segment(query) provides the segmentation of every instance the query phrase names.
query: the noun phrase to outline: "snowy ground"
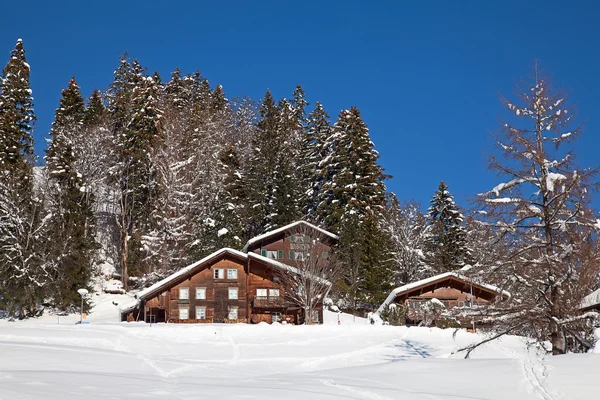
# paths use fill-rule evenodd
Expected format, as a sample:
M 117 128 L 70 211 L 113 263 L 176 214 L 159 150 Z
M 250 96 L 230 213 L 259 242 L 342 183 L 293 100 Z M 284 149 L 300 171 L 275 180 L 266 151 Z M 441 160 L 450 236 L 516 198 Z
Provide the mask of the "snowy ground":
M 327 312 L 325 325 L 318 326 L 252 325 L 194 325 L 118 323 L 118 303 L 129 301 L 126 296 L 100 295 L 95 298 L 97 307 L 88 317 L 89 325 L 75 326 L 76 316 L 63 317 L 49 316 L 22 322 L 0 321 L 0 399 L 197 399 L 201 398 L 238 399 L 500 399 L 597 399 L 600 392 L 600 354 L 573 355 L 543 358 L 527 350 L 522 340 L 515 337 L 507 337 L 475 351 L 469 361 L 451 353 L 457 348 L 481 337 L 461 331 L 453 338 L 453 330 L 376 326 L 366 325 L 365 320 L 343 315 L 341 325 L 337 325 L 337 314 Z

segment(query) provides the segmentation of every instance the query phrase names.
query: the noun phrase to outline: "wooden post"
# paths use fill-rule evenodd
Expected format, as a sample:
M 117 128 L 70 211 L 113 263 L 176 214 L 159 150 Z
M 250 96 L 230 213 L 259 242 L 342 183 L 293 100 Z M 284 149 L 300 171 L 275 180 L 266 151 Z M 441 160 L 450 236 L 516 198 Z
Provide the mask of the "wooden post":
M 250 287 L 249 283 L 250 279 L 250 259 L 249 255 L 247 259 L 246 286 L 246 317 L 247 323 L 250 323 L 251 314 L 250 309 Z

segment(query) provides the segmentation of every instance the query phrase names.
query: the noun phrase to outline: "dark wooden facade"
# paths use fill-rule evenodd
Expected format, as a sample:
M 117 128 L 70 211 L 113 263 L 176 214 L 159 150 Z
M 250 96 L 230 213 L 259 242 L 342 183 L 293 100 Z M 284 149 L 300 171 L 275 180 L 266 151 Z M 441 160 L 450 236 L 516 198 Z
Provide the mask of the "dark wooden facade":
M 295 267 L 300 265 L 295 252 L 305 251 L 307 237 L 298 240 L 294 228 L 270 235 L 263 235 L 263 239 L 245 248 L 246 253 L 228 249 L 222 249 L 191 268 L 183 274 L 177 273 L 142 292 L 138 300 L 138 306 L 122 311 L 122 320 L 133 321 L 187 323 L 236 323 L 285 322 L 293 324 L 303 323 L 304 317 L 302 309 L 286 300 L 285 293 L 286 288 L 280 283 L 278 268 L 283 264 Z M 329 238 L 311 248 L 321 255 L 327 255 L 334 240 Z M 314 311 L 320 323 L 323 319 L 322 304 Z
M 405 312 L 406 323 L 410 325 L 419 323 L 423 320 L 424 314 L 421 306 L 432 299 L 437 299 L 448 309 L 459 307 L 476 308 L 485 306 L 499 297 L 510 297 L 508 293 L 488 285 L 476 283 L 457 274 L 447 273 L 435 277 L 423 280 L 422 283 L 416 282 L 394 290 L 393 295 L 393 299 L 386 300 L 387 303 L 394 303 L 402 305 Z

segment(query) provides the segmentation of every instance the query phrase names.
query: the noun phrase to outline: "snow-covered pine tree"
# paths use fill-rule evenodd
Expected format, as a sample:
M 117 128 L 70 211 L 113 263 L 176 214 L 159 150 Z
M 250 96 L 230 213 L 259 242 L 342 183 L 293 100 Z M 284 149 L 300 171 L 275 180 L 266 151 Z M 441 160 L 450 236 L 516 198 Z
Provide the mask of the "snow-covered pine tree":
M 391 253 L 394 260 L 395 286 L 401 286 L 434 275 L 431 266 L 425 262 L 425 246 L 427 234 L 426 217 L 421 213 L 419 204 L 412 202 L 400 204 L 393 193 L 389 195 L 386 203 L 384 229 L 390 239 Z
M 111 177 L 119 192 L 119 214 L 117 220 L 120 233 L 119 255 L 124 289 L 128 289 L 129 275 L 137 275 L 150 272 L 156 266 L 150 245 L 153 238 L 147 235 L 152 231 L 152 219 L 153 203 L 156 199 L 159 187 L 156 179 L 155 156 L 161 140 L 161 125 L 162 111 L 159 107 L 160 88 L 156 80 L 148 76 L 137 60 L 131 62 L 124 56 L 115 72 L 115 77 L 110 90 L 109 104 L 113 121 L 114 145 L 116 149 L 118 162 L 111 171 Z
M 34 155 L 33 150 L 33 139 L 32 132 L 35 119 L 32 94 L 30 87 L 30 67 L 26 60 L 22 39 L 19 39 L 11 53 L 11 57 L 2 72 L 2 79 L 0 85 L 0 170 L 16 178 L 15 182 L 27 197 L 26 191 L 31 193 L 33 186 L 33 176 L 32 172 Z
M 218 151 L 218 141 L 226 124 L 221 121 L 228 110 L 227 101 L 221 88 L 215 89 L 216 95 L 211 92 L 209 82 L 198 73 L 181 78 L 177 69 L 165 88 L 164 142 L 159 153 L 158 169 L 163 185 L 156 211 L 161 217 L 163 256 L 162 269 L 163 274 L 183 266 L 191 259 L 204 257 L 212 247 L 206 233 L 211 226 L 211 215 L 218 192 L 218 160 L 214 153 Z M 221 105 L 212 106 L 213 99 Z
M 45 228 L 47 219 L 42 217 L 43 203 L 34 190 L 33 160 L 33 139 L 32 132 L 35 119 L 30 86 L 30 68 L 27 62 L 22 40 L 19 39 L 3 72 L 0 84 L 0 307 L 7 310 L 10 316 L 22 318 L 36 314 L 36 306 L 42 301 L 43 287 L 48 281 L 52 265 L 46 261 L 42 250 L 45 244 L 46 234 Z
M 298 172 L 300 185 L 300 205 L 302 212 L 307 220 L 318 222 L 317 207 L 323 180 L 322 168 L 325 168 L 326 162 L 321 167 L 321 162 L 326 159 L 327 153 L 326 143 L 331 131 L 331 125 L 329 121 L 329 116 L 324 109 L 321 103 L 316 102 L 315 109 L 308 115 L 307 122 L 307 127 L 303 130 L 303 134 L 300 140 L 300 144 Z
M 112 184 L 108 173 L 117 163 L 117 159 L 111 127 L 111 116 L 104 103 L 103 95 L 99 90 L 95 89 L 87 101 L 83 121 L 83 131 L 72 139 L 74 155 L 74 164 L 76 171 L 82 175 L 86 186 L 86 201 L 93 211 L 96 222 L 97 240 L 102 250 L 97 254 L 113 265 L 118 264 L 118 240 L 118 228 L 116 224 L 119 203 L 117 188 Z
M 355 106 L 349 110 L 343 110 L 334 126 L 327 145 L 331 152 L 330 156 L 320 164 L 324 166 L 323 183 L 318 211 L 326 228 L 341 235 L 339 254 L 346 275 L 344 284 L 346 295 L 374 307 L 393 282 L 389 239 L 381 227 L 385 197 L 384 173 L 378 162 L 379 156 L 370 137 L 368 129 Z
M 263 233 L 267 224 L 267 219 L 272 207 L 275 188 L 274 175 L 277 166 L 281 143 L 279 132 L 281 113 L 270 91 L 268 89 L 261 103 L 260 111 L 260 119 L 257 124 L 257 131 L 252 140 L 252 152 L 248 161 L 245 172 L 248 197 L 249 217 L 246 236 L 251 237 Z
M 331 150 L 330 156 L 323 161 L 322 165 L 327 164 L 324 173 L 322 192 L 318 209 L 326 228 L 334 232 L 338 232 L 345 216 L 357 214 L 359 221 L 371 215 L 378 219 L 382 216 L 386 190 L 384 182 L 386 178 L 381 167 L 378 163 L 379 156 L 370 137 L 368 128 L 360 116 L 360 112 L 355 106 L 348 110 L 342 110 L 333 128 L 333 133 L 330 137 L 327 145 Z
M 430 206 L 427 213 L 427 220 L 428 230 L 426 246 L 426 261 L 436 274 L 458 269 L 471 262 L 470 253 L 466 240 L 466 231 L 464 227 L 464 217 L 449 191 L 447 185 L 442 180 L 430 202 Z
M 76 153 L 74 149 L 74 139 L 84 134 L 84 121 L 85 112 L 84 101 L 75 79 L 69 81 L 68 88 L 63 90 L 61 98 L 50 133 L 51 141 L 47 151 L 46 162 L 49 179 L 49 208 L 52 214 L 48 229 L 52 239 L 51 245 L 47 250 L 47 254 L 55 265 L 52 287 L 50 294 L 57 306 L 64 309 L 79 303 L 77 289 L 88 287 L 91 279 L 95 252 L 97 245 L 95 240 L 96 228 L 93 210 L 93 196 L 89 193 L 83 175 L 76 169 Z
M 299 219 L 302 215 L 299 205 L 300 191 L 300 182 L 297 165 L 298 159 L 298 144 L 301 132 L 304 128 L 302 120 L 298 120 L 298 114 L 302 116 L 303 112 L 297 111 L 290 102 L 283 98 L 278 104 L 280 119 L 278 127 L 279 144 L 275 160 L 276 164 L 273 173 L 273 196 L 270 202 L 266 220 L 265 230 L 271 230 L 288 224 Z
M 574 155 L 571 151 L 564 151 L 563 146 L 579 137 L 580 128 L 569 129 L 575 112 L 570 108 L 564 91 L 554 89 L 547 78 L 541 75 L 536 63 L 527 87 L 520 90 L 520 103 L 501 98 L 512 116 L 503 123 L 497 141 L 503 154 L 502 158 L 492 156 L 488 165 L 491 170 L 507 176 L 508 181 L 479 196 L 479 203 L 485 213 L 485 221 L 509 242 L 510 246 L 497 265 L 489 266 L 485 273 L 504 278 L 504 285 L 513 295 L 511 304 L 494 307 L 490 310 L 490 321 L 495 321 L 498 334 L 519 333 L 536 338 L 542 347 L 550 342 L 552 354 L 561 354 L 570 351 L 584 351 L 590 347 L 591 320 L 599 317 L 595 312 L 580 313 L 579 306 L 591 283 L 584 277 L 597 275 L 599 262 L 597 251 L 589 251 L 591 242 L 596 241 L 599 224 L 589 211 L 590 192 L 596 169 L 576 168 L 573 163 Z
M 237 150 L 233 145 L 229 145 L 222 150 L 219 157 L 221 166 L 220 169 L 222 176 L 222 187 L 219 193 L 215 207 L 213 211 L 213 224 L 205 230 L 206 240 L 212 247 L 207 251 L 214 251 L 223 247 L 240 248 L 244 245 L 244 225 L 247 202 L 240 161 Z

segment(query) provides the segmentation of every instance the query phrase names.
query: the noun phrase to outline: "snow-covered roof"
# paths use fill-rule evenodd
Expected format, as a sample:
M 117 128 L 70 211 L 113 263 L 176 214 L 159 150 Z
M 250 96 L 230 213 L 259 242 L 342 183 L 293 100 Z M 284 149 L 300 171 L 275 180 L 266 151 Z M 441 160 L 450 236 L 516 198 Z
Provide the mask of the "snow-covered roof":
M 338 241 L 339 237 L 338 236 L 319 227 L 305 221 L 300 220 L 287 225 L 282 227 L 265 233 L 261 235 L 255 237 L 249 240 L 244 247 L 242 251 L 247 251 L 248 248 L 253 244 L 261 241 L 265 239 L 278 234 L 289 230 L 295 227 L 300 225 L 304 225 L 312 229 L 321 233 L 326 236 Z
M 409 291 L 413 289 L 451 277 L 453 277 L 463 281 L 471 283 L 475 286 L 481 287 L 497 293 L 501 294 L 505 297 L 509 298 L 511 297 L 510 293 L 495 286 L 476 281 L 455 271 L 451 271 L 437 275 L 401 286 L 392 290 L 386 299 L 377 310 L 379 314 L 387 305 L 391 304 L 398 295 Z
M 167 285 L 171 282 L 176 280 L 181 277 L 184 276 L 198 266 L 203 264 L 212 259 L 225 253 L 229 253 L 243 259 L 247 259 L 247 254 L 231 248 L 223 248 L 207 256 L 200 260 L 189 265 L 170 275 L 162 280 L 143 290 L 137 293 L 136 297 L 139 299 L 145 298 L 146 296 L 155 292 L 162 287 Z
M 591 307 L 600 306 L 600 289 L 599 289 L 584 297 L 581 303 L 580 308 L 583 309 L 589 308 Z

